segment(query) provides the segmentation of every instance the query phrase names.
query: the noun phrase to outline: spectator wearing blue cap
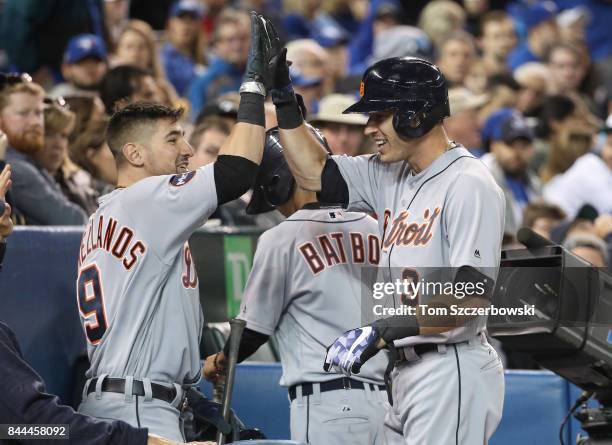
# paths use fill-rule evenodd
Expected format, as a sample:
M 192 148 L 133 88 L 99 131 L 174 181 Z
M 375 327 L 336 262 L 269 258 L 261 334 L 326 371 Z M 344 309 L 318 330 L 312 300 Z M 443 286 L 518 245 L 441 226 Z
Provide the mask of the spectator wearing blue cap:
M 213 38 L 213 55 L 206 71 L 192 82 L 188 91 L 188 97 L 191 104 L 191 116 L 195 119 L 206 104 L 220 95 L 232 91 L 238 91 L 240 87 L 244 70 L 248 56 L 250 41 L 250 20 L 248 14 L 243 11 L 227 10 L 217 20 Z
M 94 34 L 81 34 L 74 37 L 69 41 L 63 56 L 63 61 L 61 69 L 65 82 L 57 85 L 50 91 L 50 96 L 54 97 L 80 95 L 89 95 L 96 96 L 100 83 L 108 68 L 106 47 L 102 39 Z
M 537 176 L 529 167 L 535 153 L 533 142 L 534 135 L 526 120 L 518 111 L 504 109 L 492 114 L 485 126 L 488 132 L 490 152 L 482 156 L 481 160 L 488 167 L 496 181 L 504 193 L 506 202 L 505 223 L 505 234 L 515 236 L 522 223 L 523 210 L 528 204 L 542 196 L 541 185 Z
M 522 12 L 522 21 L 528 30 L 527 39 L 521 42 L 508 57 L 508 66 L 513 71 L 523 64 L 529 62 L 542 61 L 550 48 L 559 38 L 559 30 L 556 22 L 557 6 L 551 1 L 547 0 L 542 2 L 537 2 L 525 8 Z
M 178 0 L 171 8 L 166 28 L 167 41 L 162 48 L 161 56 L 167 78 L 174 87 L 179 95 L 183 96 L 187 93 L 187 89 L 196 76 L 204 71 L 204 37 L 200 28 L 200 23 L 204 15 L 204 8 L 198 0 Z

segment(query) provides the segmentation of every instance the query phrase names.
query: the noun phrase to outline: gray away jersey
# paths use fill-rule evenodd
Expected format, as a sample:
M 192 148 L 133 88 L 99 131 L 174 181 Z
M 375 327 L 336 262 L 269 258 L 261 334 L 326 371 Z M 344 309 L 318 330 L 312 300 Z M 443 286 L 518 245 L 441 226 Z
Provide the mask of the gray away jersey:
M 180 384 L 200 379 L 199 341 L 203 322 L 203 315 L 199 300 L 198 281 L 187 241 L 194 230 L 201 226 L 216 208 L 217 200 L 212 163 L 195 171 L 179 175 L 154 176 L 144 179 L 125 189 L 118 189 L 102 197 L 97 211 L 91 216 L 81 242 L 77 286 L 77 297 L 80 316 L 88 343 L 88 352 L 91 365 L 87 373 L 88 378 L 99 376 L 149 378 L 154 381 Z
M 342 333 L 361 325 L 361 268 L 365 266 L 374 267 L 378 264 L 380 248 L 375 219 L 362 213 L 347 212 L 339 208 L 323 208 L 317 209 L 301 209 L 277 226 L 263 233 L 259 240 L 250 276 L 247 283 L 239 317 L 246 320 L 248 328 L 267 335 L 275 334 L 279 344 L 283 374 L 280 382 L 283 387 L 305 382 L 319 382 L 339 378 L 338 374 L 324 372 L 323 367 L 327 348 Z M 382 384 L 387 360 L 385 352 L 381 352 L 365 364 L 354 378 L 371 383 Z
M 397 280 L 406 271 L 414 270 L 422 276 L 432 269 L 426 271 L 421 268 L 457 268 L 470 265 L 495 280 L 499 265 L 504 223 L 505 200 L 502 192 L 485 166 L 462 146 L 456 146 L 441 155 L 426 169 L 414 175 L 406 162 L 382 163 L 377 154 L 354 157 L 332 156 L 348 186 L 349 194 L 349 209 L 377 213 L 382 242 L 380 265 L 386 280 Z M 486 316 L 478 316 L 463 326 L 442 334 L 410 337 L 394 341 L 397 347 L 420 343 L 447 343 L 465 341 L 486 328 Z M 396 307 L 400 305 L 401 299 L 399 295 L 393 298 Z

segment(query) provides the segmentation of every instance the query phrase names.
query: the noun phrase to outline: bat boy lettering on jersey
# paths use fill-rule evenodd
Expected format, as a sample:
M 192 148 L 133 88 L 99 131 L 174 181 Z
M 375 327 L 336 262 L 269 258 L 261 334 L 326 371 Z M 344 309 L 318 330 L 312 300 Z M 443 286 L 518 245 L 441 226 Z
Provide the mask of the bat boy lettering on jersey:
M 110 253 L 117 259 L 122 261 L 123 268 L 130 271 L 137 262 L 139 258 L 145 255 L 147 249 L 145 244 L 140 240 L 135 239 L 134 234 L 134 230 L 126 226 L 120 226 L 117 220 L 111 217 L 107 221 L 105 226 L 104 216 L 100 215 L 97 221 L 93 219 L 90 220 L 81 240 L 79 262 L 79 267 L 89 254 L 97 249 L 102 249 Z
M 342 232 L 326 233 L 318 236 L 316 242 L 307 242 L 300 245 L 298 249 L 314 275 L 317 275 L 326 268 L 338 265 L 346 264 L 350 262 L 354 264 L 365 264 L 366 262 L 372 265 L 377 265 L 380 257 L 380 242 L 377 236 L 370 234 L 366 236 L 358 232 L 349 232 L 349 240 L 344 241 L 344 235 Z
M 397 246 L 423 246 L 429 243 L 433 236 L 432 229 L 438 218 L 441 212 L 441 207 L 435 207 L 432 211 L 429 207 L 424 210 L 422 218 L 415 217 L 412 221 L 410 211 L 406 210 L 401 212 L 398 217 L 394 219 L 391 225 L 390 231 L 386 233 L 391 215 L 391 211 L 386 209 L 384 213 L 383 238 L 383 249 L 387 249 L 394 244 Z

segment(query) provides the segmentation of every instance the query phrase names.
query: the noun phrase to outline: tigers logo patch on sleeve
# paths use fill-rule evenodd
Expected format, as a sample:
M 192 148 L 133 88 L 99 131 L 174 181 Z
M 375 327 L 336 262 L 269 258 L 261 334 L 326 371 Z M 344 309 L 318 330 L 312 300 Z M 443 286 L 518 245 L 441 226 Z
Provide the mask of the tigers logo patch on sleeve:
M 177 187 L 182 186 L 186 184 L 195 176 L 196 172 L 196 170 L 176 175 L 173 175 L 170 179 L 170 184 Z

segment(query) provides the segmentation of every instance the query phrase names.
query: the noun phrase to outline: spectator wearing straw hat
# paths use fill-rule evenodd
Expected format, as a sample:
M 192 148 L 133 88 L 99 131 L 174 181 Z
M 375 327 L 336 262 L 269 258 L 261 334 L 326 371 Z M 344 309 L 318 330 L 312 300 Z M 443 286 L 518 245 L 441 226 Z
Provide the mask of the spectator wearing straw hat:
M 310 119 L 310 123 L 321 130 L 327 141 L 331 150 L 333 155 L 340 155 L 345 154 L 351 156 L 363 154 L 365 142 L 365 138 L 363 130 L 367 121 L 367 117 L 360 114 L 341 114 L 344 110 L 354 103 L 354 97 L 349 95 L 331 94 L 323 98 L 319 103 L 319 108 L 317 113 Z

